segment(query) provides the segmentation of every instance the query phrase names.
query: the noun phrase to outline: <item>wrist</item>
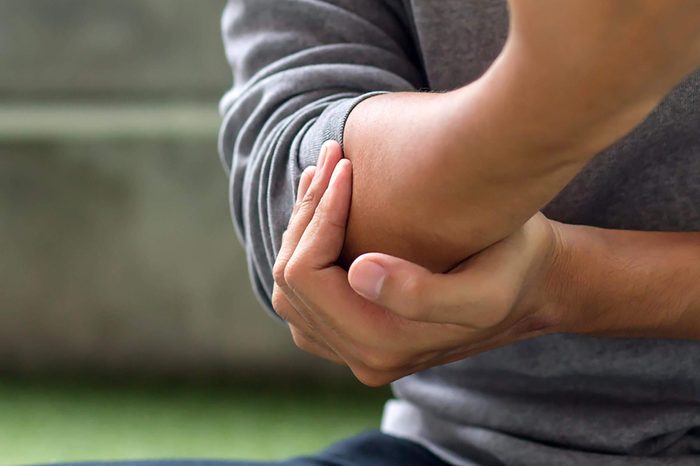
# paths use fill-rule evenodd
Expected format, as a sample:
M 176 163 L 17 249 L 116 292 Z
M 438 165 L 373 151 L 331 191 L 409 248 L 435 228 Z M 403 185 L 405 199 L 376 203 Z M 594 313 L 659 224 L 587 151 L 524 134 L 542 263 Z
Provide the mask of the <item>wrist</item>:
M 581 315 L 586 306 L 582 304 L 581 293 L 588 288 L 585 283 L 586 275 L 583 271 L 579 253 L 584 243 L 591 240 L 583 236 L 576 226 L 551 221 L 555 233 L 556 243 L 543 289 L 543 307 L 550 317 L 554 333 L 579 333 L 583 328 L 582 322 L 587 321 Z
M 551 233 L 551 244 L 547 251 L 542 254 L 543 260 L 539 268 L 538 279 L 526 287 L 529 291 L 524 302 L 526 315 L 531 316 L 527 319 L 533 322 L 535 327 L 542 328 L 548 333 L 567 333 L 572 326 L 571 314 L 572 310 L 570 301 L 576 303 L 575 299 L 571 299 L 570 279 L 568 279 L 572 259 L 568 235 L 568 226 L 558 222 L 546 219 Z
M 613 230 L 582 226 L 558 224 L 562 246 L 551 271 L 547 289 L 547 298 L 558 332 L 600 336 L 675 338 L 700 338 L 700 294 L 697 290 L 697 281 L 700 274 L 700 238 L 697 233 L 674 233 Z

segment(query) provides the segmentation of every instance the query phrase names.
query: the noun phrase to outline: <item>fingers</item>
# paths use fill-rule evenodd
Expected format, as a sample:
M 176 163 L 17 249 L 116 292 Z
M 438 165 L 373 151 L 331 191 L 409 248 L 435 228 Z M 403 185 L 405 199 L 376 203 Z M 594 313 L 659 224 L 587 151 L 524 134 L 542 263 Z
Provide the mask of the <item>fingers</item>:
M 352 179 L 351 164 L 349 160 L 344 159 L 339 161 L 334 170 L 327 190 L 323 195 L 315 213 L 301 239 L 291 261 L 294 265 L 299 261 L 302 266 L 310 271 L 324 269 L 336 263 L 340 255 L 343 246 L 352 193 Z
M 351 198 L 352 184 L 351 163 L 342 159 L 336 166 L 331 180 L 313 217 L 288 263 L 285 273 L 285 281 L 294 294 L 294 299 L 307 310 L 306 314 L 312 318 L 330 346 L 339 354 L 347 354 L 348 342 L 354 342 L 358 350 L 361 346 L 386 349 L 392 345 L 388 339 L 397 340 L 397 335 L 389 336 L 401 315 L 393 314 L 359 296 L 350 286 L 347 273 L 335 264 L 343 245 Z M 402 364 L 397 358 L 387 357 L 381 349 L 365 358 L 386 366 L 393 367 Z M 413 264 L 395 259 L 405 266 L 411 267 L 410 272 L 422 273 L 427 281 L 433 277 L 432 273 Z M 423 323 L 405 320 L 401 325 L 402 330 L 418 327 Z M 449 337 L 448 333 L 440 329 L 439 333 L 442 338 Z M 349 356 L 346 360 L 350 362 L 355 356 Z M 393 295 L 386 295 L 390 300 Z M 414 308 L 422 311 L 423 307 Z
M 297 211 L 301 201 L 306 194 L 314 177 L 316 170 L 316 166 L 311 166 L 305 169 L 300 178 L 296 199 L 292 215 L 293 216 Z M 291 224 L 291 217 L 290 222 Z
M 316 170 L 316 166 L 310 166 L 302 172 L 298 186 L 296 200 L 294 204 L 293 209 L 288 222 L 288 226 L 291 224 L 298 210 L 302 200 L 306 194 L 315 174 Z M 288 260 L 292 249 L 287 246 L 288 242 L 286 240 L 289 231 L 285 230 L 282 235 L 281 239 L 282 243 L 280 251 L 277 257 L 275 266 L 285 264 Z M 273 269 L 273 277 L 277 280 L 275 269 Z
M 478 328 L 487 328 L 494 325 L 494 321 L 502 319 L 502 315 L 494 316 L 493 308 L 501 309 L 494 301 L 498 299 L 499 290 L 493 289 L 494 285 L 483 280 L 472 280 L 472 270 L 467 266 L 456 272 L 446 274 L 434 273 L 413 263 L 383 254 L 372 253 L 361 256 L 351 265 L 348 276 L 350 284 L 358 294 L 404 318 L 416 321 L 462 325 Z
M 272 299 L 273 306 L 278 315 L 288 323 L 295 345 L 304 351 L 321 357 L 337 364 L 344 364 L 344 361 L 329 346 L 318 339 L 315 330 L 305 318 L 298 312 L 278 286 L 275 286 Z
M 278 314 L 290 324 L 290 328 L 295 344 L 304 351 L 312 353 L 341 365 L 343 361 L 324 341 L 323 332 L 315 326 L 308 316 L 308 310 L 304 304 L 288 286 L 286 278 L 288 274 L 287 267 L 290 258 L 293 254 L 326 189 L 335 166 L 342 156 L 339 144 L 332 141 L 324 144 L 318 162 L 318 167 L 310 167 L 303 172 L 300 178 L 296 199 L 287 231 L 283 234 L 282 245 L 272 272 L 276 282 L 273 294 L 273 306 Z
M 348 273 L 336 264 L 343 246 L 352 193 L 352 165 L 342 158 L 340 146 L 334 142 L 325 143 L 317 168 L 307 169 L 300 178 L 296 201 L 273 272 L 276 284 L 273 294 L 273 307 L 288 323 L 295 344 L 302 350 L 339 364 L 347 365 L 363 383 L 374 386 L 384 384 L 445 358 L 458 357 L 450 352 L 455 349 L 466 351 L 467 343 L 472 336 L 492 331 L 474 331 L 452 323 L 473 322 L 477 326 L 486 324 L 477 316 L 487 314 L 479 304 L 469 265 L 451 274 L 435 274 L 415 264 L 383 254 L 368 254 L 357 260 Z
M 306 228 L 311 220 L 323 194 L 326 190 L 331 176 L 335 166 L 342 157 L 342 152 L 339 144 L 333 140 L 324 144 L 315 169 L 311 181 L 305 180 L 309 187 L 305 189 L 301 184 L 298 193 L 298 200 L 295 204 L 288 228 L 284 234 L 282 244 L 273 271 L 275 282 L 285 290 L 287 286 L 284 275 L 288 262 L 295 250 Z
M 385 331 L 388 327 L 386 320 L 397 318 L 357 295 L 349 285 L 346 272 L 336 264 L 344 242 L 346 224 L 350 206 L 352 186 L 351 163 L 347 160 L 340 160 L 336 166 L 329 185 L 297 247 L 286 265 L 284 276 L 288 295 L 298 309 L 305 309 L 301 313 L 314 321 L 318 333 L 322 333 L 325 342 L 339 354 L 347 355 L 352 349 L 352 342 L 374 344 L 386 341 Z M 301 220 L 294 218 L 293 223 Z
M 291 220 L 288 230 L 293 230 L 294 236 L 292 241 L 295 246 L 311 220 L 320 201 L 327 188 L 334 169 L 338 162 L 342 157 L 342 150 L 338 142 L 332 141 L 327 141 L 322 147 L 316 167 L 305 171 L 306 177 L 302 176 L 299 187 L 294 211 L 295 215 Z

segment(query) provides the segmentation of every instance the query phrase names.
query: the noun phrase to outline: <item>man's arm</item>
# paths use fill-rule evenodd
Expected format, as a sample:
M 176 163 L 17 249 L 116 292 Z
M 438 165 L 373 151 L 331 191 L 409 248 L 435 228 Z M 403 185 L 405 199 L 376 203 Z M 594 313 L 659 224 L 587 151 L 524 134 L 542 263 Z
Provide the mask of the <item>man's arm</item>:
M 603 229 L 581 226 L 560 225 L 563 252 L 552 272 L 548 288 L 550 306 L 556 309 L 561 321 L 557 323 L 557 331 L 603 336 L 700 339 L 700 233 L 641 232 Z
M 481 79 L 461 89 L 444 94 L 396 94 L 373 97 L 355 107 L 345 128 L 344 155 L 352 161 L 355 175 L 352 206 L 344 255 L 346 263 L 364 252 L 379 251 L 401 257 L 444 272 L 465 257 L 507 236 L 551 200 L 593 156 L 638 125 L 675 84 L 700 64 L 700 3 L 686 0 L 663 2 L 640 0 L 617 2 L 590 0 L 530 2 L 512 0 L 511 37 L 498 60 Z
M 434 273 L 414 263 L 380 253 L 366 254 L 354 261 L 348 272 L 335 265 L 343 243 L 351 191 L 350 164 L 344 160 L 337 164 L 329 183 L 331 165 L 341 159 L 337 157 L 329 160 L 296 207 L 275 268 L 277 307 L 289 320 L 295 341 L 300 348 L 336 362 L 347 364 L 360 381 L 369 385 L 381 385 L 434 366 L 446 364 L 485 351 L 549 333 L 571 332 L 589 335 L 700 339 L 700 233 L 668 233 L 617 231 L 566 225 L 547 220 L 541 213 L 534 216 L 515 233 L 469 258 L 449 273 Z
M 222 21 L 224 43 L 233 74 L 233 87 L 221 101 L 221 110 L 224 120 L 220 133 L 220 154 L 230 178 L 231 206 L 237 231 L 246 249 L 250 271 L 257 293 L 269 309 L 273 283 L 272 266 L 280 246 L 282 234 L 289 218 L 299 177 L 304 169 L 315 163 L 322 143 L 329 139 L 341 139 L 347 114 L 353 106 L 374 91 L 410 91 L 423 86 L 421 74 L 414 62 L 415 48 L 407 28 L 401 0 L 229 0 Z

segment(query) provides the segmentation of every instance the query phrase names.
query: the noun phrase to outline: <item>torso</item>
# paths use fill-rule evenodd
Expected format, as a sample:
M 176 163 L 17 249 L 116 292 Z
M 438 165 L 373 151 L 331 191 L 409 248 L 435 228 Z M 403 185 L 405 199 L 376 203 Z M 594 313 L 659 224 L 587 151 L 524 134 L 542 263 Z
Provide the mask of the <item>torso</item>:
M 617 455 L 661 455 L 700 454 L 700 343 L 685 341 L 611 339 L 556 335 L 521 343 L 406 378 L 393 386 L 402 401 L 389 407 L 385 421 L 387 431 L 418 439 L 446 452 L 452 461 L 470 465 L 467 459 L 484 454 L 488 461 L 515 458 L 518 464 L 646 464 L 644 459 L 628 460 Z M 670 231 L 700 231 L 700 71 L 679 85 L 635 131 L 593 159 L 583 171 L 544 210 L 549 217 L 560 221 L 612 228 Z M 498 54 L 505 41 L 508 24 L 506 0 L 409 0 L 411 5 L 417 38 L 430 90 L 442 91 L 459 87 L 481 76 Z M 409 427 L 399 419 L 414 419 Z

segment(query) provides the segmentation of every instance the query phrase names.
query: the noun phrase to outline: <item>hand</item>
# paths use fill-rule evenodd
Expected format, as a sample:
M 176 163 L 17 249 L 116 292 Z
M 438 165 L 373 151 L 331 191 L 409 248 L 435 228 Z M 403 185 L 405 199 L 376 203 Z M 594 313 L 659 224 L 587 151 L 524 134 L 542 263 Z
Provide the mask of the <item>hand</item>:
M 398 258 L 376 253 L 365 254 L 355 261 L 348 272 L 336 264 L 343 245 L 352 187 L 350 161 L 342 159 L 340 145 L 332 142 L 325 145 L 317 168 L 308 170 L 301 178 L 298 198 L 274 270 L 275 284 L 273 305 L 278 314 L 288 321 L 295 343 L 304 350 L 349 367 L 361 382 L 374 386 L 383 385 L 415 372 L 462 359 L 473 354 L 553 331 L 558 317 L 547 301 L 549 276 L 556 258 L 559 241 L 555 224 L 538 213 L 513 235 L 467 259 L 448 274 L 437 274 Z

